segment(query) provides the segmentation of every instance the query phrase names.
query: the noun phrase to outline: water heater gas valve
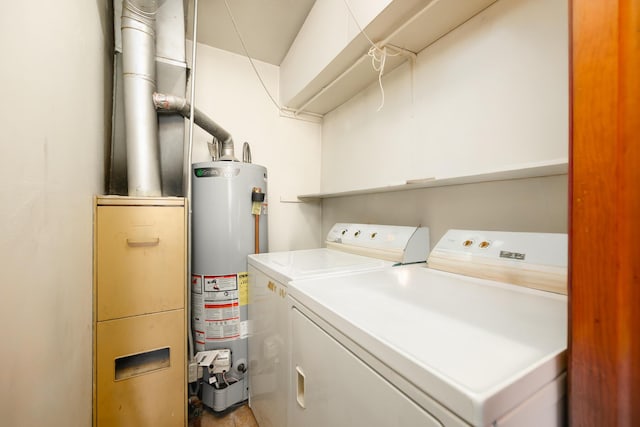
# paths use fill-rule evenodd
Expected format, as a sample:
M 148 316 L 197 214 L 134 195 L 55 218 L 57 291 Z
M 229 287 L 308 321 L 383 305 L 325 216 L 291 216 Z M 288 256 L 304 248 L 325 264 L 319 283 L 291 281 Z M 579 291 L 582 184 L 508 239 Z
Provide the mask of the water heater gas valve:
M 210 373 L 215 374 L 228 372 L 231 367 L 231 353 L 230 349 L 218 349 L 214 350 L 211 350 L 199 352 L 195 355 L 199 366 L 206 367 L 208 368 Z

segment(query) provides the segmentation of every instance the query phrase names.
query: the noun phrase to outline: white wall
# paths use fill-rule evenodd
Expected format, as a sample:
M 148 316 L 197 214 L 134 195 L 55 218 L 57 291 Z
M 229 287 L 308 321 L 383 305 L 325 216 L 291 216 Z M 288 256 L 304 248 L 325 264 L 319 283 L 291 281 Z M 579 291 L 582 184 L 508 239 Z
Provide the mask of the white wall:
M 567 159 L 568 153 L 568 2 L 555 0 L 500 0 L 495 4 L 420 53 L 414 69 L 405 64 L 384 77 L 385 103 L 382 111 L 376 112 L 381 100 L 380 89 L 376 83 L 325 116 L 323 125 L 322 192 L 332 192 L 400 184 L 411 179 L 462 175 L 557 159 Z M 323 200 L 323 233 L 337 221 L 430 226 L 432 246 L 450 228 L 543 232 L 567 232 L 567 175 L 556 176 L 327 199 Z
M 414 71 L 407 63 L 384 77 L 385 104 L 383 110 L 376 112 L 382 98 L 377 83 L 325 116 L 322 139 L 322 192 L 333 192 L 398 184 L 407 180 L 470 174 L 524 164 L 568 158 L 568 8 L 566 0 L 500 0 L 489 8 L 420 53 Z
M 448 229 L 464 229 L 510 231 L 566 233 L 568 221 L 567 175 L 554 176 L 451 186 L 326 199 L 323 202 L 323 229 L 326 233 L 334 223 L 341 222 L 350 222 L 399 225 L 429 226 L 431 246 L 435 245 Z
M 392 0 L 349 0 L 349 5 L 354 16 L 358 21 L 356 25 L 343 0 L 322 0 L 315 3 L 281 64 L 280 97 L 283 103 L 287 104 L 294 98 L 324 70 L 338 54 L 344 50 L 359 34 L 359 27 L 365 28 Z M 354 57 L 358 57 L 362 53 L 356 53 Z
M 296 195 L 308 192 L 310 188 L 319 190 L 320 180 L 320 161 L 321 127 L 319 123 L 281 117 L 279 111 L 268 97 L 256 76 L 247 58 L 242 56 L 204 45 L 198 43 L 196 67 L 196 106 L 229 132 L 235 141 L 236 158 L 241 158 L 243 141 L 250 142 L 253 162 L 267 167 L 269 176 L 268 188 L 269 218 L 269 251 L 289 250 L 319 247 L 321 243 L 321 212 L 320 203 L 303 204 L 297 203 L 284 203 L 280 200 L 294 200 Z M 278 91 L 279 67 L 270 64 L 254 61 L 271 94 L 277 98 Z M 206 143 L 212 139 L 208 134 L 195 127 L 193 162 L 210 161 Z M 191 54 L 190 42 L 187 50 Z
M 111 70 L 108 38 L 112 30 L 106 1 L 69 0 L 52 2 L 39 0 L 34 2 L 7 2 L 0 16 L 0 51 L 2 55 L 0 79 L 3 83 L 3 101 L 0 105 L 0 257 L 1 261 L 0 282 L 0 424 L 8 426 L 85 426 L 91 424 L 92 376 L 92 195 L 103 191 L 104 158 L 110 127 Z

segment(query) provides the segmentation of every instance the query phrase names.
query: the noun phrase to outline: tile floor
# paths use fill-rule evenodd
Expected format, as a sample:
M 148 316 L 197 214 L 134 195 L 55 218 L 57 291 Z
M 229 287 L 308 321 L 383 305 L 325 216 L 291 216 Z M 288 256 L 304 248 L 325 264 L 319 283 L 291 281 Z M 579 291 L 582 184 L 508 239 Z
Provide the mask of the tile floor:
M 246 404 L 223 416 L 215 415 L 210 409 L 203 408 L 201 417 L 189 420 L 189 427 L 258 427 L 257 421 L 256 421 L 250 408 Z

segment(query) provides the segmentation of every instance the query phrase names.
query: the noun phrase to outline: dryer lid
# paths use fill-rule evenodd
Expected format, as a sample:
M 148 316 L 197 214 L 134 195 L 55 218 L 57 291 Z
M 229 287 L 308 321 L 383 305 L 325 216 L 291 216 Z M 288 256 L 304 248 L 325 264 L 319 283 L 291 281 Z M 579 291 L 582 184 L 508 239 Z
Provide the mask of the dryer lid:
M 326 248 L 317 249 L 277 252 L 249 255 L 248 260 L 249 265 L 254 267 L 275 278 L 283 284 L 287 284 L 290 280 L 326 275 L 365 271 L 375 269 L 379 269 L 393 265 L 393 262 L 334 250 Z

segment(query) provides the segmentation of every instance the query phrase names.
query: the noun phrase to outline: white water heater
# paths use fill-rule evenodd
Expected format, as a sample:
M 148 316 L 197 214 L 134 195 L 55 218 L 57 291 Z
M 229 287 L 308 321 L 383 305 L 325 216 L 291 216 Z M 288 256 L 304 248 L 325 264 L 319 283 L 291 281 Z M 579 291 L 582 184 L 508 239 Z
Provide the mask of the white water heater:
M 191 319 L 196 351 L 223 349 L 231 350 L 231 368 L 226 372 L 221 373 L 204 368 L 202 387 L 202 402 L 215 411 L 221 411 L 248 398 L 247 328 L 248 308 L 247 255 L 256 253 L 256 245 L 261 253 L 267 251 L 267 205 L 266 201 L 267 183 L 267 169 L 262 166 L 234 161 L 215 161 L 192 164 L 192 234 Z

